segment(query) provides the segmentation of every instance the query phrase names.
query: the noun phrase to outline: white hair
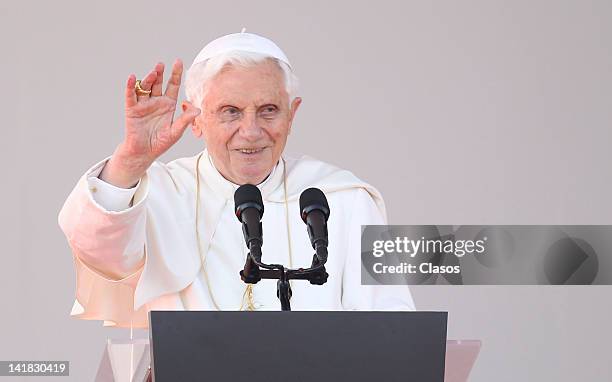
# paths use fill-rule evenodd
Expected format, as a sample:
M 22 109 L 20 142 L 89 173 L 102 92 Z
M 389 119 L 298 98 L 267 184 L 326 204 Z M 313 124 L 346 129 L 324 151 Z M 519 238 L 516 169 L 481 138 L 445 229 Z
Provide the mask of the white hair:
M 275 58 L 258 53 L 249 52 L 236 50 L 221 54 L 193 66 L 187 71 L 185 82 L 185 91 L 187 100 L 197 107 L 202 107 L 202 102 L 206 93 L 206 85 L 211 78 L 215 77 L 226 65 L 236 65 L 247 68 L 255 65 L 267 59 L 269 59 L 276 63 L 283 72 L 286 90 L 289 96 L 289 104 L 295 98 L 298 88 L 298 79 L 295 75 L 290 67 L 284 62 Z

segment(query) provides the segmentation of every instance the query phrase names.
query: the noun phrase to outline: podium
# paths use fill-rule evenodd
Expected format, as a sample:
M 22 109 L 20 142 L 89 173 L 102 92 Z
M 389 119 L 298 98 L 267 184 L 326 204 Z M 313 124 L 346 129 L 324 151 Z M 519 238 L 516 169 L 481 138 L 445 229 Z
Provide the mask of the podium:
M 148 375 L 150 371 L 150 347 L 148 339 L 109 340 L 105 346 L 101 361 L 95 378 L 95 382 L 129 382 L 136 381 L 141 382 L 146 381 Z
M 446 341 L 446 313 L 436 312 L 150 312 L 150 346 L 147 340 L 123 341 L 111 341 L 107 344 L 96 381 L 143 381 L 151 360 L 154 381 L 191 380 L 230 381 L 305 381 L 370 380 L 374 378 L 390 381 L 404 381 L 409 380 L 463 382 L 467 376 L 480 346 L 480 341 Z M 445 378 L 445 362 L 456 371 L 447 370 Z M 467 346 L 471 352 L 466 358 L 466 352 L 460 353 Z M 455 357 L 449 360 L 449 353 Z M 457 370 L 457 364 L 464 366 Z

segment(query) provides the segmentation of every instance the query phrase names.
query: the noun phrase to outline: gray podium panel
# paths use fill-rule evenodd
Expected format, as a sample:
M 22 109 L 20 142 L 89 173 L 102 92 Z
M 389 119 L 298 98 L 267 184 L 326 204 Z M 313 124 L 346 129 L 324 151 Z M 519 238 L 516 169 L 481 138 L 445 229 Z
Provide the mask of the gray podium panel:
M 236 382 L 305 381 L 329 382 L 334 381 L 396 381 L 443 382 L 444 378 L 447 312 L 357 312 L 353 311 L 317 312 L 216 312 L 194 311 L 151 311 L 150 316 L 150 333 L 153 375 L 156 382 L 177 381 L 232 381 Z

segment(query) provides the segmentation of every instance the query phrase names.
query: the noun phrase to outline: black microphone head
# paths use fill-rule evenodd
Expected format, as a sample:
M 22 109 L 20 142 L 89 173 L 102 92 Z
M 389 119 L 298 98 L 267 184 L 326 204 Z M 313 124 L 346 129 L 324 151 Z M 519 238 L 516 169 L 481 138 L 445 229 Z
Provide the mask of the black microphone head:
M 253 207 L 259 210 L 260 216 L 263 216 L 264 210 L 264 206 L 260 190 L 255 186 L 250 184 L 246 184 L 241 186 L 236 190 L 234 195 L 235 207 L 235 213 L 238 219 L 242 222 L 242 212 L 247 208 Z
M 300 211 L 302 219 L 306 224 L 306 219 L 309 212 L 313 210 L 317 209 L 323 212 L 326 222 L 329 217 L 330 212 L 327 200 L 324 194 L 320 189 L 316 188 L 308 188 L 301 193 L 300 198 Z

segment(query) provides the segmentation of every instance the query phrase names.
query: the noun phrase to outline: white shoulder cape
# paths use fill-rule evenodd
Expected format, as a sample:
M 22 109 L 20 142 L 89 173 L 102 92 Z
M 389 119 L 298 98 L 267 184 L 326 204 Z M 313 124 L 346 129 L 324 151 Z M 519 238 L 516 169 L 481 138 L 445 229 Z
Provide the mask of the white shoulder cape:
M 87 177 L 100 171 L 106 160 L 100 162 L 91 168 L 80 180 L 72 192 L 59 215 L 59 222 L 67 237 L 73 250 L 77 275 L 77 295 L 72 314 L 78 318 L 104 320 L 108 325 L 131 326 L 146 326 L 146 305 L 155 300 L 162 306 L 164 299 L 171 299 L 173 294 L 182 290 L 191 284 L 200 272 L 201 262 L 193 230 L 195 215 L 195 167 L 198 156 L 174 160 L 168 164 L 154 163 L 141 180 L 134 197 L 133 206 L 124 211 L 116 212 L 106 211 L 94 201 L 88 188 Z M 367 191 L 375 202 L 386 224 L 386 213 L 383 199 L 377 190 L 351 173 L 307 156 L 296 159 L 286 159 L 288 201 L 296 200 L 305 188 L 317 187 L 327 194 L 355 188 L 362 188 Z M 86 250 L 93 245 L 108 246 L 109 251 L 113 251 L 112 240 L 119 242 L 130 239 L 119 236 L 112 237 L 116 227 L 117 232 L 142 229 L 146 238 L 144 265 L 134 274 L 118 279 L 105 275 L 83 262 L 78 255 L 79 251 Z M 209 193 L 204 197 L 201 231 L 201 241 L 204 252 L 209 245 L 221 212 L 229 196 Z M 285 197 L 283 187 L 276 187 L 263 196 L 266 202 L 284 203 Z M 97 236 L 93 238 L 88 230 L 95 230 L 96 225 L 105 226 L 96 232 Z M 130 243 L 123 242 L 121 248 L 130 248 Z M 100 237 L 100 232 L 108 233 L 108 237 Z M 277 167 L 282 171 L 282 160 Z

